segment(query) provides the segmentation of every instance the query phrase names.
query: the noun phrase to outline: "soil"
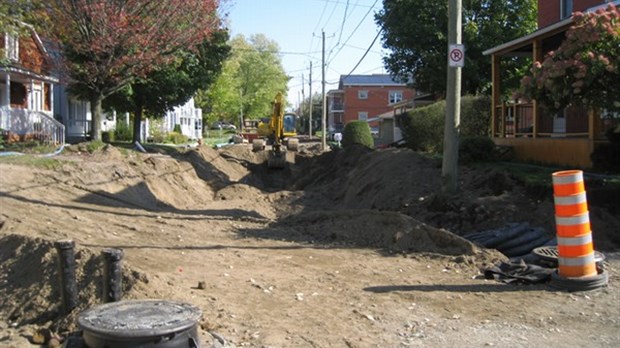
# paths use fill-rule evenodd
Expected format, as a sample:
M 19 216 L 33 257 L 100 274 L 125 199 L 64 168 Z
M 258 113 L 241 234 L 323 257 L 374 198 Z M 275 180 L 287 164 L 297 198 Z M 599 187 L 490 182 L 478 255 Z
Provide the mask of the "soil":
M 508 259 L 496 250 L 485 249 L 462 238 L 466 234 L 522 222 L 545 229 L 551 238 L 554 234 L 554 209 L 550 192 L 530 192 L 509 174 L 460 166 L 458 195 L 441 195 L 441 163 L 406 149 L 369 150 L 364 148 L 322 152 L 316 143 L 302 143 L 300 151 L 288 159 L 295 162 L 283 170 L 268 170 L 265 152 L 255 153 L 245 143 L 218 149 L 202 146 L 177 155 L 123 151 L 109 145 L 91 155 L 75 144 L 55 157 L 63 163 L 57 170 L 0 162 L 0 347 L 32 347 L 41 333 L 61 340 L 78 331 L 78 314 L 101 303 L 104 248 L 123 249 L 123 299 L 160 299 L 188 303 L 200 308 L 199 336 L 203 347 L 443 347 L 620 346 L 620 290 L 616 282 L 620 275 L 620 207 L 618 195 L 595 182 L 586 182 L 595 247 L 606 256 L 602 264 L 609 275 L 609 285 L 589 292 L 570 292 L 545 285 L 507 284 L 482 277 L 483 269 Z M 69 239 L 76 242 L 78 305 L 68 316 L 63 314 L 57 251 L 53 242 Z

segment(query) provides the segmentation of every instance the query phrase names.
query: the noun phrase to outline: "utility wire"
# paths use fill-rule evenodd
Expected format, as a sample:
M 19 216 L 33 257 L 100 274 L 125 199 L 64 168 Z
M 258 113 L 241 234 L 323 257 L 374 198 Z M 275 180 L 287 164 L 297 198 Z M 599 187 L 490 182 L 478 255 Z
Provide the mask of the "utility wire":
M 374 7 L 378 1 L 379 0 L 376 0 L 366 13 L 355 28 L 340 47 L 338 50 L 330 60 L 329 58 L 328 64 L 332 62 L 335 57 L 340 53 L 344 46 L 351 38 L 359 28 L 366 18 L 374 8 Z
M 379 37 L 382 32 L 383 32 L 383 28 L 381 28 L 366 51 L 355 66 L 348 75 L 345 76 L 345 79 L 351 75 L 357 68 L 365 58 L 376 41 Z

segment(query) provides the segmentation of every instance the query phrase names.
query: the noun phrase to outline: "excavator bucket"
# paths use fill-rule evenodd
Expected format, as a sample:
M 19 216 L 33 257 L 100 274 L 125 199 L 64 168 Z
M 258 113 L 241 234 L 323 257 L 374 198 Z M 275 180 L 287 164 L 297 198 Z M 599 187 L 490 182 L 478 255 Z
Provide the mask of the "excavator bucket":
M 286 167 L 286 154 L 285 152 L 281 152 L 269 151 L 268 160 L 267 162 L 268 168 L 273 169 L 282 169 Z

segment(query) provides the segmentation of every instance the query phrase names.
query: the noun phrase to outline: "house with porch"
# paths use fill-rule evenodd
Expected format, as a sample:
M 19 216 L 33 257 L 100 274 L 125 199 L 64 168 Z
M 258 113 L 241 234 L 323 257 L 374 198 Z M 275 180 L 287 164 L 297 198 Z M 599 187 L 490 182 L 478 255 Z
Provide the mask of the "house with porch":
M 490 56 L 492 61 L 492 106 L 491 135 L 496 145 L 513 147 L 516 157 L 520 160 L 568 167 L 589 168 L 593 166 L 591 155 L 597 145 L 607 142 L 605 131 L 619 122 L 618 115 L 608 113 L 604 110 L 597 112 L 574 106 L 568 106 L 560 112 L 551 114 L 539 105 L 536 101 L 510 100 L 502 100 L 502 61 L 522 57 L 530 57 L 532 62 L 541 61 L 547 53 L 558 48 L 565 38 L 565 34 L 574 23 L 572 13 L 579 11 L 584 12 L 595 11 L 612 3 L 620 7 L 620 1 L 590 0 L 538 0 L 538 28 L 535 32 L 487 50 L 484 54 Z
M 19 36 L 0 32 L 0 47 L 5 54 L 0 65 L 0 127 L 7 142 L 35 140 L 52 144 L 61 144 L 65 142 L 65 126 L 53 117 L 54 104 L 54 86 L 59 80 L 52 75 L 52 61 L 41 40 L 32 27 L 24 24 L 25 32 Z

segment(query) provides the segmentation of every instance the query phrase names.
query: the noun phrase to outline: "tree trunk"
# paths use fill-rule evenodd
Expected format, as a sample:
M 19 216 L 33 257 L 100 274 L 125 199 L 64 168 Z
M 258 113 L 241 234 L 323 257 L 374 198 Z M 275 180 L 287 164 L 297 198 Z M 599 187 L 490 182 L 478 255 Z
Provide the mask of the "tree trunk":
M 133 142 L 140 142 L 141 127 L 142 115 L 143 111 L 142 110 L 142 106 L 138 106 L 135 111 L 134 114 L 133 135 Z
M 91 140 L 101 140 L 101 125 L 102 109 L 102 105 L 103 95 L 98 95 L 91 98 L 90 102 L 91 116 Z

